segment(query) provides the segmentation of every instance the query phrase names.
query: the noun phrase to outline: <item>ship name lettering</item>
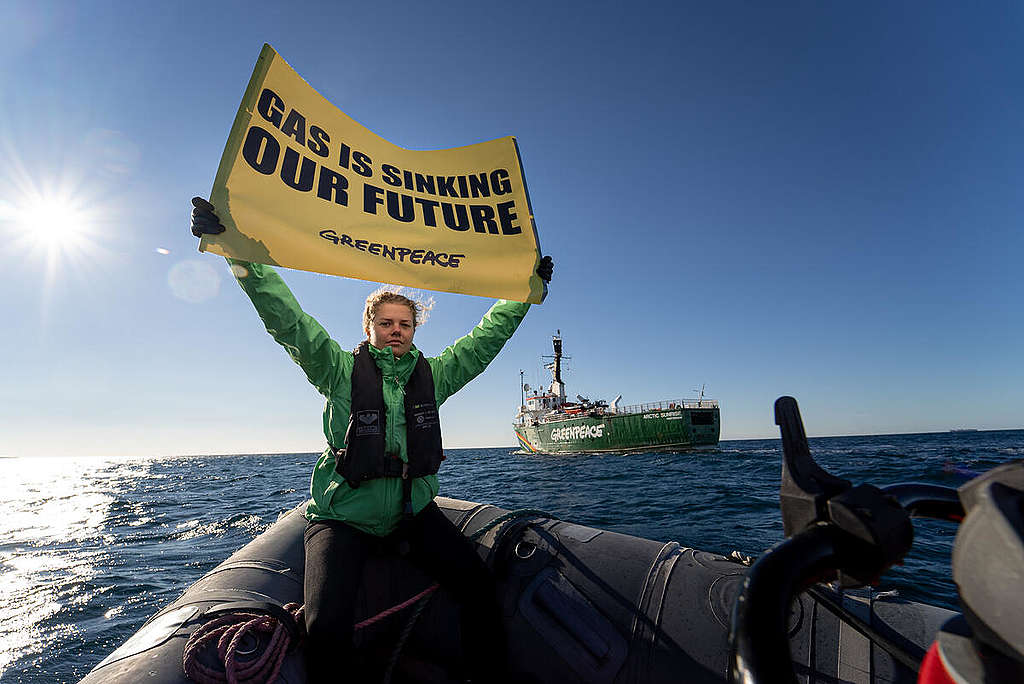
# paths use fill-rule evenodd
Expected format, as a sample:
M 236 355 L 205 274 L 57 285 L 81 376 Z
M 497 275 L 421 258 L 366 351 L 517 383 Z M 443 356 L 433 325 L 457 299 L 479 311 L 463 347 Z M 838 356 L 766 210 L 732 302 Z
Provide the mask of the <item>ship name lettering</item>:
M 554 441 L 560 441 L 575 440 L 589 438 L 599 438 L 603 437 L 604 424 L 596 425 L 578 425 L 559 428 L 556 428 L 551 431 L 550 439 Z

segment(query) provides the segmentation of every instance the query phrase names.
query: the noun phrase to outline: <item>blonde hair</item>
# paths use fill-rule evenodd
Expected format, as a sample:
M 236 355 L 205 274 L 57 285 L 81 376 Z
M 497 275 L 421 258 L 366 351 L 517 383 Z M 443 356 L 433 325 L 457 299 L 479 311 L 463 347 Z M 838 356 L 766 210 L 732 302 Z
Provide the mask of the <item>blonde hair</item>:
M 420 293 L 407 290 L 405 288 L 385 285 L 373 292 L 366 298 L 363 316 L 363 323 L 364 331 L 369 331 L 380 304 L 391 303 L 407 306 L 413 314 L 414 329 L 425 323 L 434 304 L 434 298 L 424 299 Z

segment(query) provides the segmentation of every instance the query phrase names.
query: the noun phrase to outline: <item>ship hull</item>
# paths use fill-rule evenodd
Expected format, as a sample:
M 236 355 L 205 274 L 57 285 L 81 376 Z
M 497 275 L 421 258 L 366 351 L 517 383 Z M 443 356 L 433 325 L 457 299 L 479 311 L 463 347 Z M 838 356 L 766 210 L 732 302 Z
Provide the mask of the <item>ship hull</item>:
M 514 425 L 515 434 L 522 450 L 531 453 L 631 452 L 661 450 L 677 450 L 717 445 L 720 437 L 720 414 L 717 406 L 710 408 L 674 408 L 633 413 L 577 416 L 553 421 Z

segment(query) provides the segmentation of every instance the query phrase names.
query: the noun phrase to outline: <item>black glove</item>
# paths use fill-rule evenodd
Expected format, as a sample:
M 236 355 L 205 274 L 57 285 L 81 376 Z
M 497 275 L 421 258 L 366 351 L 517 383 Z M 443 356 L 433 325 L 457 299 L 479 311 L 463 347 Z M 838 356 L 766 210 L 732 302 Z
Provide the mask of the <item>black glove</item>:
M 206 200 L 200 197 L 193 197 L 191 201 L 194 208 L 191 215 L 191 232 L 197 237 L 201 237 L 205 234 L 218 234 L 224 232 L 225 228 L 219 220 L 214 211 L 214 206 Z
M 553 259 L 549 256 L 544 256 L 541 260 L 536 272 L 539 277 L 546 282 L 550 282 L 553 274 Z

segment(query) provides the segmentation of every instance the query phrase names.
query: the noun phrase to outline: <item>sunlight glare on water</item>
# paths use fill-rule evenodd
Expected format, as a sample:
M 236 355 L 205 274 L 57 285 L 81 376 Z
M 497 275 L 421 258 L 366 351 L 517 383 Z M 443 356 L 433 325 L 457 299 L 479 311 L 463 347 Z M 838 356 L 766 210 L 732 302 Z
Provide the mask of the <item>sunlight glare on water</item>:
M 106 562 L 106 547 L 114 538 L 104 531 L 119 481 L 125 479 L 124 463 L 118 465 L 109 460 L 51 457 L 47 458 L 0 458 L 0 500 L 5 501 L 5 513 L 0 519 L 0 636 L 0 674 L 17 657 L 42 650 L 46 643 L 80 629 L 65 616 L 75 614 L 98 593 L 106 589 L 92 585 L 97 566 Z M 59 613 L 65 617 L 55 623 L 54 619 Z

